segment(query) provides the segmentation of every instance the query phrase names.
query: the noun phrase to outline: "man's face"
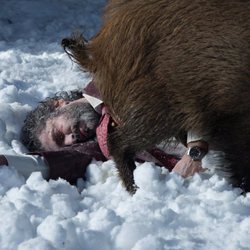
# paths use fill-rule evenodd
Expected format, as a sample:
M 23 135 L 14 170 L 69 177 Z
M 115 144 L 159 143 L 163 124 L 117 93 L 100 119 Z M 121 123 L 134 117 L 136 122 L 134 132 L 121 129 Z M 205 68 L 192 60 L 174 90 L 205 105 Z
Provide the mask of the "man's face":
M 68 102 L 60 100 L 54 105 L 58 105 L 57 109 L 50 115 L 46 122 L 45 128 L 42 130 L 38 136 L 44 150 L 57 150 L 62 147 L 71 145 L 79 142 L 83 142 L 95 136 L 95 130 L 97 125 L 99 121 L 100 116 L 85 99 L 86 98 L 82 98 L 75 101 Z

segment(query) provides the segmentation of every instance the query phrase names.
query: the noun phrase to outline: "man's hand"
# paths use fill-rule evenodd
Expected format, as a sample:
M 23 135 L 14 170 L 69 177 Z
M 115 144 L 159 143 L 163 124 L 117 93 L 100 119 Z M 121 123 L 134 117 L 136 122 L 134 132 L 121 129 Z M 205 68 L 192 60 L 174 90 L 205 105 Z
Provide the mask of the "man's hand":
M 173 170 L 175 172 L 179 174 L 183 177 L 185 178 L 186 177 L 194 175 L 195 173 L 205 171 L 204 167 L 203 169 L 201 161 L 194 161 L 189 155 L 185 154 L 182 158 L 175 166 Z
M 187 155 L 187 152 L 175 166 L 173 170 L 175 172 L 179 174 L 183 177 L 186 177 L 191 176 L 198 172 L 202 172 L 206 170 L 207 169 L 202 168 L 202 164 L 201 160 L 195 160 L 190 157 L 192 156 Z M 200 141 L 196 141 L 190 142 L 187 144 L 188 148 L 197 147 L 204 151 L 205 155 L 207 153 L 208 149 L 208 145 L 205 141 L 199 140 Z

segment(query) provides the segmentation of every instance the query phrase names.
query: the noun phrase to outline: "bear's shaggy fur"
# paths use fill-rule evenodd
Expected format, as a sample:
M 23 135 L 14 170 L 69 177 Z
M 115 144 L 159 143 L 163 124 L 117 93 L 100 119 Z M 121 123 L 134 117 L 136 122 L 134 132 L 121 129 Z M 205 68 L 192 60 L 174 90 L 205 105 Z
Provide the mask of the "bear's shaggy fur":
M 246 191 L 250 191 L 250 0 L 111 0 L 107 5 L 104 17 L 104 23 L 99 33 L 88 42 L 81 36 L 64 39 L 61 43 L 83 69 L 92 73 L 103 100 L 113 117 L 119 124 L 109 137 L 108 144 L 110 152 L 116 163 L 121 178 L 127 190 L 133 194 L 136 189 L 134 184 L 133 173 L 135 168 L 134 153 L 148 148 L 162 141 L 190 130 L 194 131 L 205 136 L 211 148 L 225 152 L 225 161 L 231 163 L 223 167 L 225 172 L 229 173 L 233 184 L 243 187 Z

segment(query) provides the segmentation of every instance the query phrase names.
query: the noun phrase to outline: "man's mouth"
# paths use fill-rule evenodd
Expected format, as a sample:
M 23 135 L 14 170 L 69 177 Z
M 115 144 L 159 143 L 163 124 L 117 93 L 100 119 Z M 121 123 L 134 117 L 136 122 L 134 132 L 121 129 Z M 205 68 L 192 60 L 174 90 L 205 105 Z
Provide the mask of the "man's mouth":
M 81 125 L 83 124 L 79 123 L 78 129 L 76 135 L 77 133 L 77 138 L 79 141 L 77 142 L 82 142 L 87 140 L 95 136 L 95 131 L 87 127 L 86 127 L 85 123 L 82 127 Z
M 83 129 L 80 127 L 80 123 L 78 122 L 74 124 L 72 128 L 72 132 L 74 135 L 75 140 L 74 143 L 78 143 L 83 142 L 86 140 L 86 136 Z
M 82 141 L 87 139 L 88 137 L 86 130 L 87 129 L 84 129 L 80 127 L 79 128 L 79 139 L 82 140 Z

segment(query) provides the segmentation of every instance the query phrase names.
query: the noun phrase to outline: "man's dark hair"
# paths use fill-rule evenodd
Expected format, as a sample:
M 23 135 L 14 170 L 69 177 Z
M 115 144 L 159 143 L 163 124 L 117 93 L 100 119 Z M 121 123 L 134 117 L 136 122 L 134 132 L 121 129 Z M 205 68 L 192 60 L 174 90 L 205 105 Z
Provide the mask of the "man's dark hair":
M 68 92 L 60 92 L 56 94 L 52 97 L 48 97 L 44 100 L 40 102 L 36 108 L 29 113 L 24 121 L 24 124 L 21 130 L 20 139 L 24 146 L 31 152 L 38 151 L 43 149 L 42 145 L 38 138 L 41 131 L 45 126 L 46 122 L 51 115 L 56 109 L 59 105 L 56 105 L 56 101 L 62 99 L 65 101 L 73 101 L 82 98 L 82 91 L 76 90 Z

